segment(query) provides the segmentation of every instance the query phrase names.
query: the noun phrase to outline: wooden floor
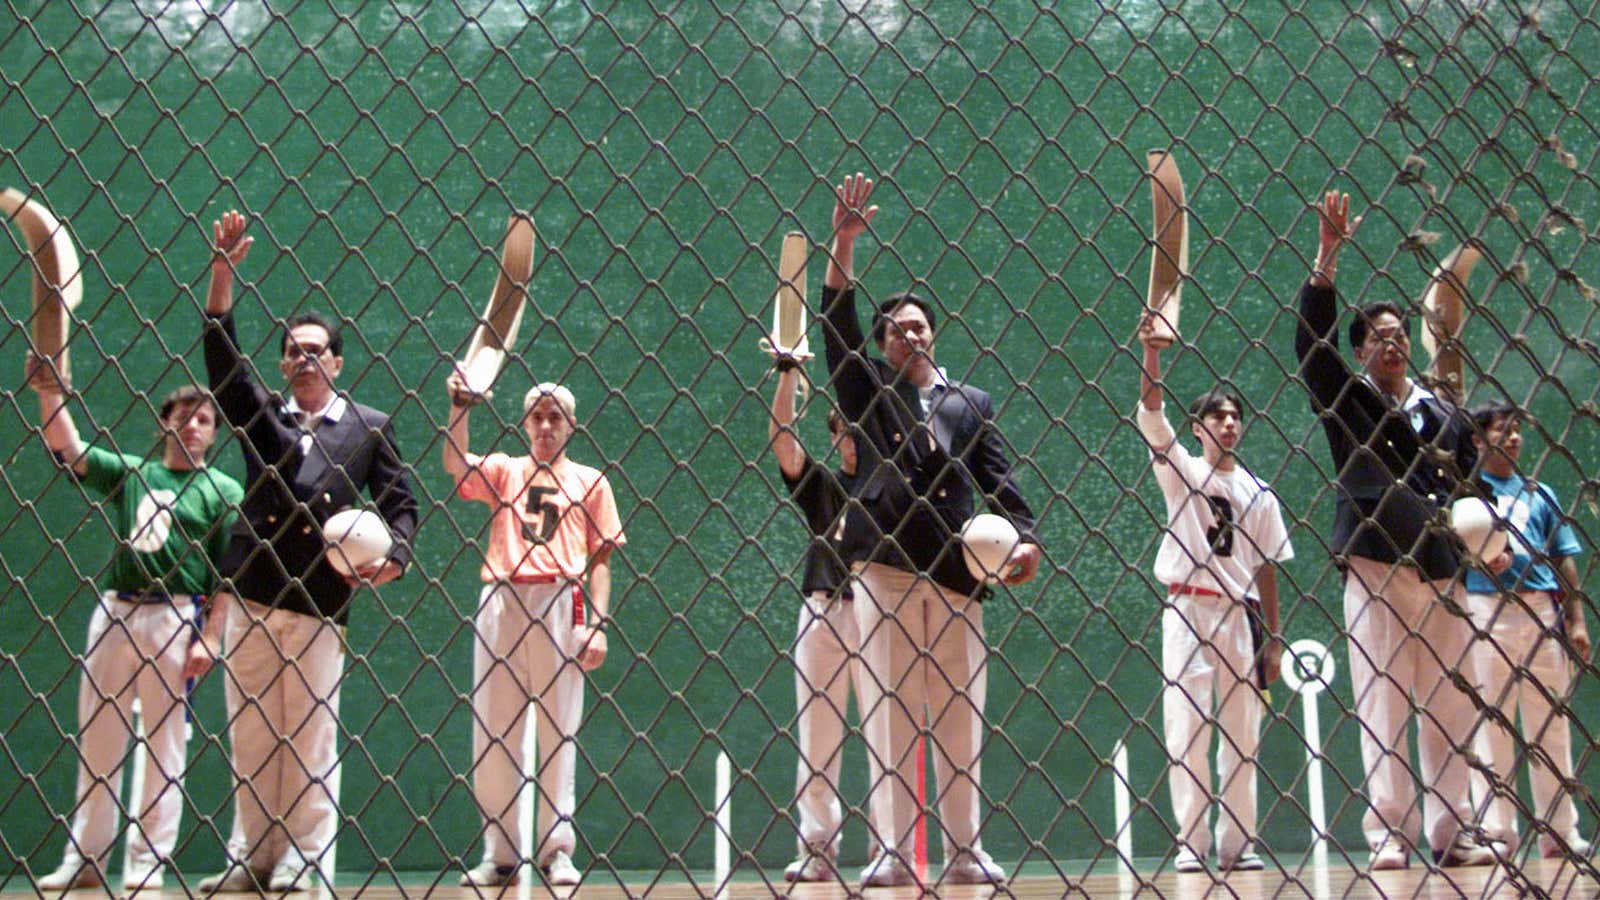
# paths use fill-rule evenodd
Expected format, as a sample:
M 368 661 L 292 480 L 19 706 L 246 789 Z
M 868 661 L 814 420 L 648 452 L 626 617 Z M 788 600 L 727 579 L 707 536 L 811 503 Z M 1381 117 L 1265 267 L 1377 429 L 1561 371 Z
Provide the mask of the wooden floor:
M 507 900 L 543 900 L 547 898 L 626 898 L 647 896 L 666 899 L 713 897 L 719 900 L 744 900 L 781 894 L 814 900 L 865 896 L 873 900 L 931 895 L 943 898 L 983 898 L 992 896 L 1030 898 L 1074 896 L 1097 898 L 1297 898 L 1460 898 L 1538 896 L 1584 898 L 1600 897 L 1600 886 L 1593 869 L 1558 860 L 1532 860 L 1518 868 L 1503 867 L 1430 871 L 1418 864 L 1406 870 L 1368 874 L 1342 866 L 1232 874 L 1224 878 L 1206 874 L 1096 874 L 1068 877 L 1023 873 L 1003 886 L 978 888 L 937 885 L 927 888 L 873 889 L 864 893 L 856 885 L 818 884 L 791 887 L 781 882 L 781 873 L 771 872 L 771 881 L 744 879 L 732 882 L 720 893 L 706 883 L 695 884 L 678 875 L 667 881 L 641 875 L 622 883 L 611 877 L 596 876 L 580 888 L 554 892 L 528 883 L 488 895 L 455 886 L 453 877 L 404 876 L 398 884 L 392 877 L 341 876 L 338 886 L 300 895 L 305 900 L 326 900 L 353 895 L 382 900 L 418 897 L 471 898 L 498 896 Z M 5 883 L 0 897 L 38 896 L 30 887 L 13 879 Z M 169 885 L 164 891 L 139 893 L 141 900 L 192 896 L 180 887 Z M 103 889 L 71 892 L 70 897 L 106 897 L 112 893 Z

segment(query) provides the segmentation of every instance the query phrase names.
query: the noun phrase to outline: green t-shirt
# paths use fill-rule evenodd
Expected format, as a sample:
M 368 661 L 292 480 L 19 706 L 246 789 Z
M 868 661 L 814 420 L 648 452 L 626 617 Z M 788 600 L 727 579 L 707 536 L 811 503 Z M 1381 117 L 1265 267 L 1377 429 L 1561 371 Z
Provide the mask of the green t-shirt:
M 215 568 L 230 538 L 230 530 L 244 491 L 234 478 L 212 468 L 184 471 L 168 469 L 160 460 L 152 461 L 91 447 L 87 451 L 84 484 L 107 497 L 104 509 L 118 537 L 106 589 L 127 592 L 163 590 L 169 593 L 206 594 L 212 590 Z

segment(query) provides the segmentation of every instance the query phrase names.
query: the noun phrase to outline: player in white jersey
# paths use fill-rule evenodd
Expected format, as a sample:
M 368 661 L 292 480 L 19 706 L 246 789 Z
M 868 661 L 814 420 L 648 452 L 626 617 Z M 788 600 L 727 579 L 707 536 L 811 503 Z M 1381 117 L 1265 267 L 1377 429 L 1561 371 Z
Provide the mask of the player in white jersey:
M 1240 400 L 1219 388 L 1202 395 L 1190 408 L 1191 429 L 1203 451 L 1198 458 L 1181 445 L 1164 412 L 1160 350 L 1149 342 L 1154 320 L 1148 315 L 1139 330 L 1144 349 L 1138 426 L 1152 453 L 1152 465 L 1167 508 L 1167 521 L 1154 572 L 1168 592 L 1162 618 L 1165 745 L 1170 758 L 1169 785 L 1178 832 L 1177 871 L 1202 871 L 1212 842 L 1208 822 L 1211 775 L 1208 755 L 1214 723 L 1220 732 L 1217 753 L 1219 808 L 1216 823 L 1217 859 L 1222 870 L 1260 869 L 1264 865 L 1252 847 L 1256 829 L 1256 754 L 1264 705 L 1258 690 L 1277 678 L 1279 614 L 1275 565 L 1293 556 L 1277 497 L 1238 462 L 1235 453 L 1241 430 Z M 1265 630 L 1258 649 L 1251 618 L 1259 615 Z

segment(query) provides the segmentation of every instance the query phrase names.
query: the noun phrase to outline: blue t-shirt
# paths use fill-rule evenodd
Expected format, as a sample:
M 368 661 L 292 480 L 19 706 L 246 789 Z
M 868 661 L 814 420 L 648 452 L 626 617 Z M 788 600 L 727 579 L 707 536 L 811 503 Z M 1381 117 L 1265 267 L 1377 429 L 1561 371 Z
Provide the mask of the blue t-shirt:
M 1560 557 L 1575 556 L 1582 552 L 1571 526 L 1563 521 L 1553 492 L 1542 483 L 1532 490 L 1524 478 L 1514 474 L 1506 479 L 1481 472 L 1481 480 L 1493 489 L 1497 516 L 1510 527 L 1508 549 L 1513 553 L 1513 565 L 1500 575 L 1498 586 L 1489 577 L 1475 569 L 1468 570 L 1466 581 L 1467 590 L 1476 593 L 1495 593 L 1502 589 L 1517 591 L 1555 591 L 1559 586 L 1550 563 Z

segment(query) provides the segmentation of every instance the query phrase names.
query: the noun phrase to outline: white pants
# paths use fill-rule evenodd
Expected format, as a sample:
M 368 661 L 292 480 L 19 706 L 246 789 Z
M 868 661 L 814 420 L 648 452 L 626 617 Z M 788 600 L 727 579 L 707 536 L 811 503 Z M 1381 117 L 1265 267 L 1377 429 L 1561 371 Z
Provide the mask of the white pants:
M 1374 849 L 1392 833 L 1414 846 L 1424 826 L 1431 850 L 1446 851 L 1462 827 L 1473 823 L 1467 763 L 1462 752 L 1476 720 L 1471 699 L 1451 682 L 1449 676 L 1466 668 L 1471 631 L 1470 620 L 1447 607 L 1452 588 L 1448 582 L 1424 582 L 1415 569 L 1351 556 L 1345 581 L 1344 608 L 1352 686 L 1355 697 L 1369 809 L 1363 820 L 1365 837 Z M 1414 713 L 1417 720 L 1420 773 L 1413 774 L 1407 740 L 1408 724 Z M 1425 790 L 1421 816 L 1416 803 L 1418 774 Z
M 855 689 L 858 710 L 863 709 L 861 690 L 868 677 L 860 653 L 859 629 L 852 601 L 833 598 L 821 591 L 808 595 L 801 608 L 794 649 L 797 726 L 800 753 L 797 765 L 796 792 L 801 844 L 824 849 L 837 856 L 843 823 L 843 809 L 838 788 L 850 693 Z M 877 781 L 878 766 L 869 752 L 870 784 Z
M 89 623 L 78 701 L 78 803 L 63 861 L 70 867 L 91 860 L 103 870 L 119 832 L 122 810 L 118 800 L 123 764 L 133 740 L 132 705 L 137 698 L 149 751 L 139 810 L 129 810 L 138 820 L 127 868 L 144 870 L 170 857 L 178 833 L 183 803 L 181 783 L 186 763 L 185 686 L 182 674 L 192 634 L 193 604 L 189 595 L 176 595 L 171 603 L 138 604 L 121 601 L 109 590 L 101 596 Z
M 1572 795 L 1562 792 L 1561 783 L 1572 779 L 1571 738 L 1567 717 L 1556 708 L 1568 701 L 1571 678 L 1570 663 L 1566 652 L 1554 635 L 1558 613 L 1550 593 L 1532 590 L 1512 596 L 1467 594 L 1468 603 L 1475 625 L 1489 637 L 1473 644 L 1475 683 L 1485 704 L 1499 709 L 1508 725 L 1515 724 L 1520 711 L 1524 750 L 1520 752 L 1512 731 L 1485 716 L 1473 742 L 1480 759 L 1497 775 L 1495 786 L 1477 771 L 1472 776 L 1474 806 L 1483 812 L 1482 824 L 1487 832 L 1515 847 L 1518 842 L 1515 765 L 1520 756 L 1528 761 L 1534 806 L 1532 815 L 1565 840 L 1576 833 L 1577 813 Z M 1541 850 L 1556 851 L 1556 838 L 1540 831 Z
M 531 703 L 536 713 L 537 785 L 537 837 L 534 861 L 543 861 L 556 851 L 574 852 L 576 733 L 582 717 L 584 679 L 575 644 L 571 585 L 517 585 L 498 583 L 484 586 L 476 618 L 473 702 L 474 792 L 484 823 L 484 862 L 515 866 L 521 859 L 522 831 L 518 802 L 529 778 L 524 765 L 524 746 L 530 736 L 528 711 Z
M 230 858 L 257 872 L 266 872 L 278 865 L 320 865 L 338 830 L 337 799 L 328 782 L 337 763 L 339 690 L 344 666 L 344 630 L 333 620 L 270 608 L 241 598 L 232 607 L 227 630 L 227 700 L 236 788 L 235 816 L 228 849 Z
M 1163 715 L 1166 748 L 1169 759 L 1169 787 L 1180 841 L 1202 859 L 1208 855 L 1211 841 L 1207 822 L 1212 793 L 1208 756 L 1214 723 L 1220 727 L 1217 754 L 1218 791 L 1223 799 L 1215 822 L 1218 856 L 1232 861 L 1248 850 L 1255 835 L 1257 814 L 1256 761 L 1263 707 L 1255 682 L 1255 654 L 1246 604 L 1224 598 L 1173 594 L 1163 613 Z
M 860 694 L 867 744 L 882 774 L 871 785 L 874 840 L 886 851 L 895 851 L 905 862 L 912 862 L 914 827 L 918 810 L 914 783 L 916 738 L 925 710 L 931 735 L 945 860 L 950 861 L 958 851 L 980 851 L 980 751 L 982 747 L 988 648 L 983 636 L 981 605 L 915 574 L 873 562 L 860 570 L 854 604 L 868 674 Z

